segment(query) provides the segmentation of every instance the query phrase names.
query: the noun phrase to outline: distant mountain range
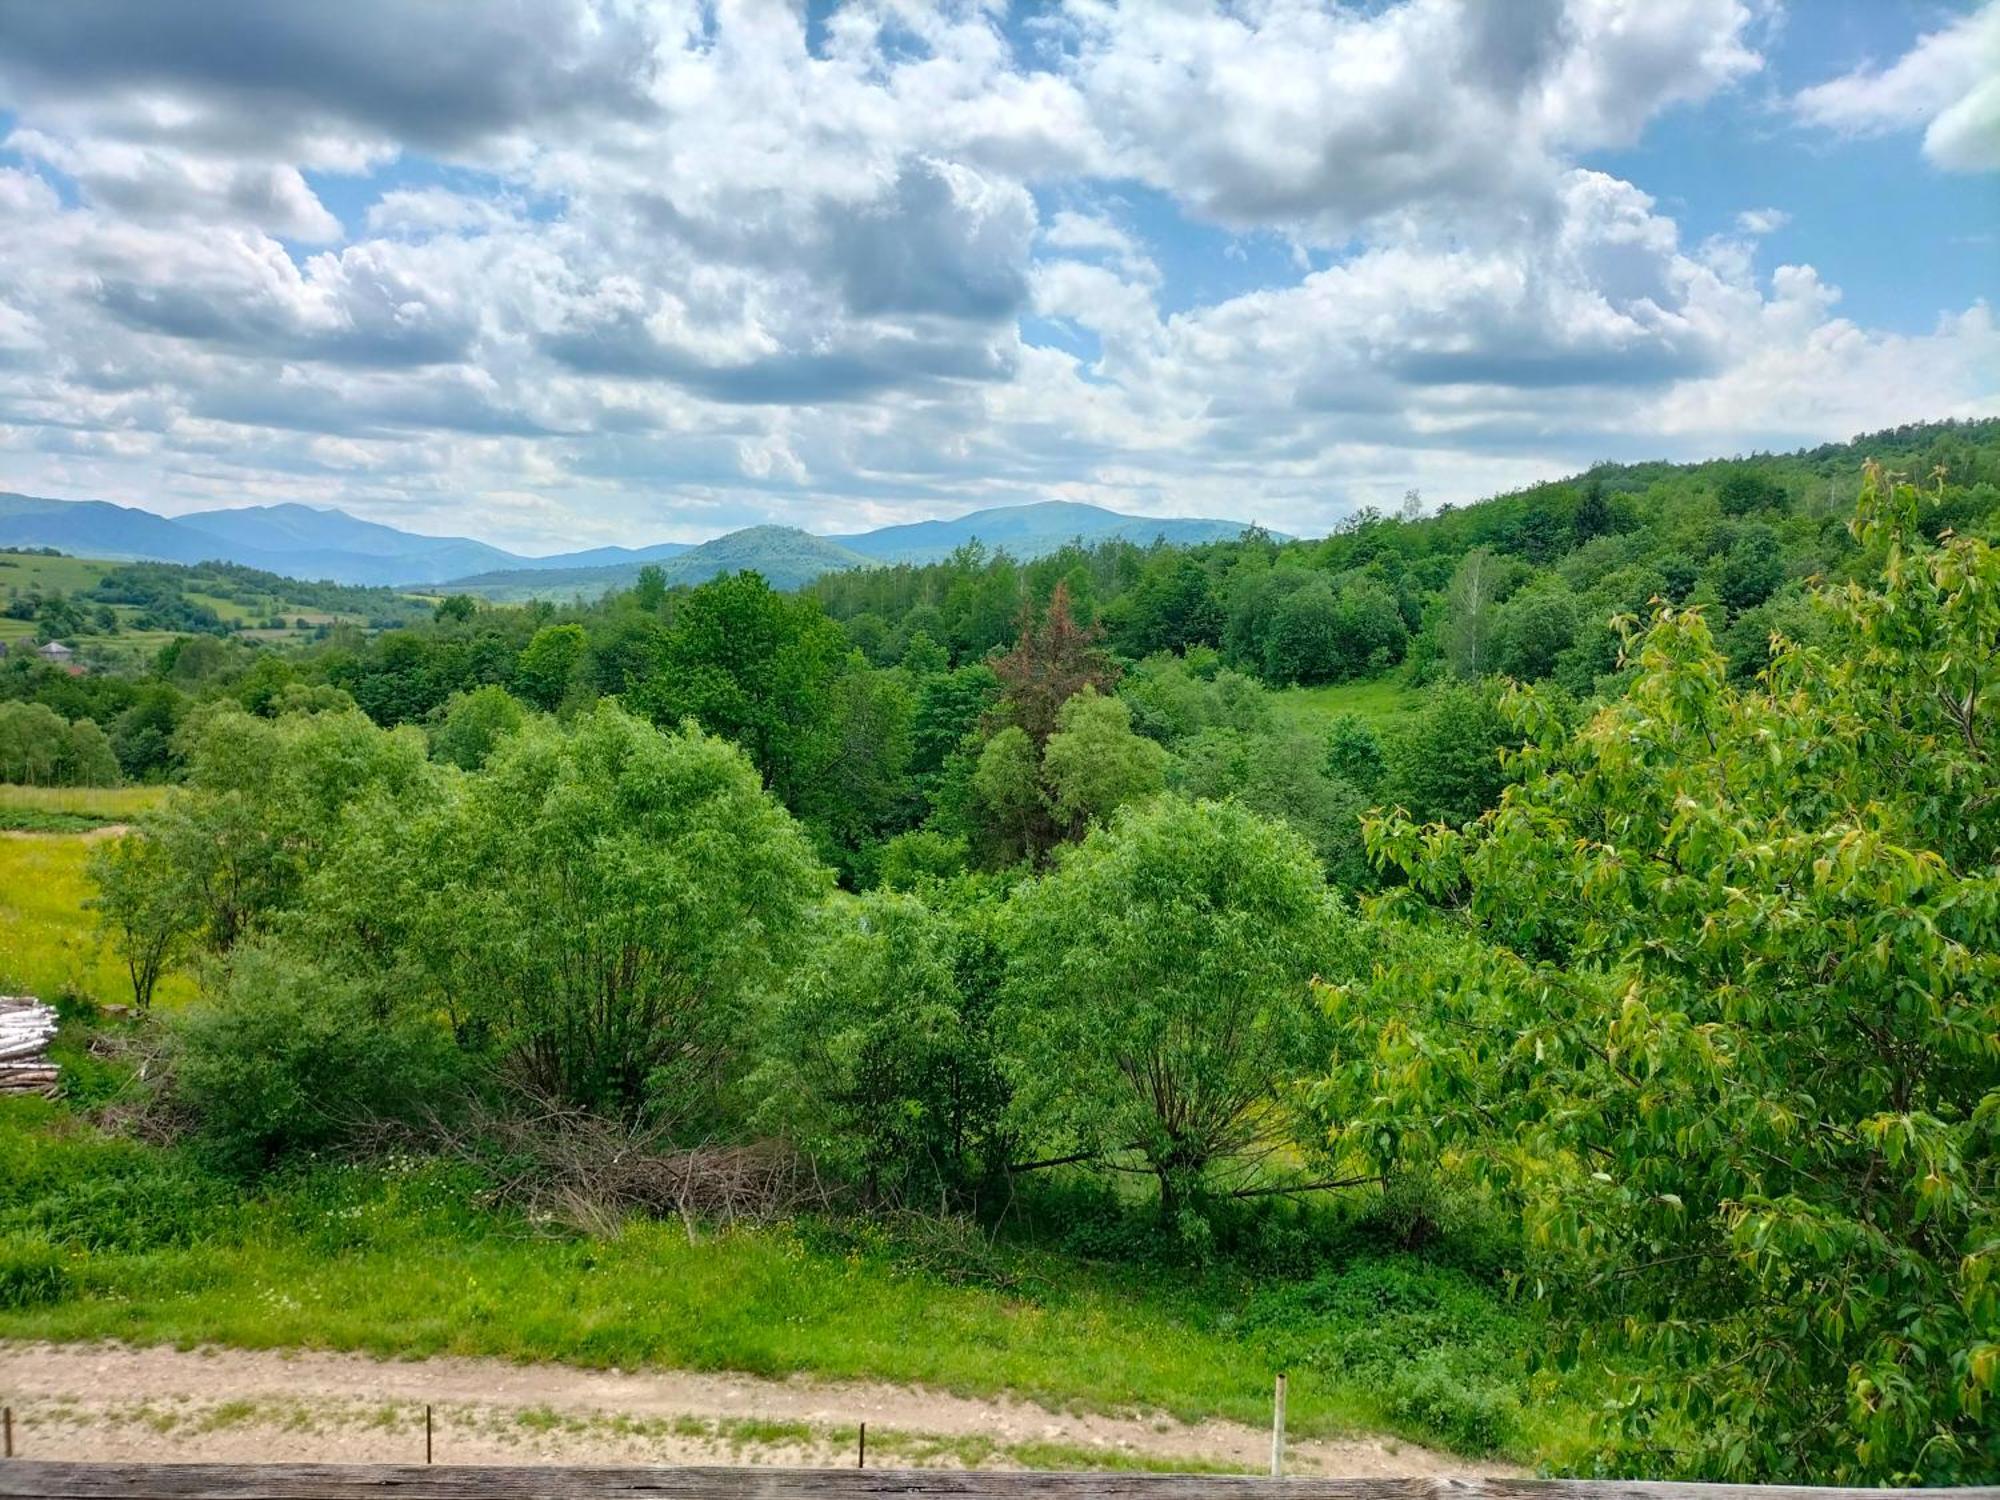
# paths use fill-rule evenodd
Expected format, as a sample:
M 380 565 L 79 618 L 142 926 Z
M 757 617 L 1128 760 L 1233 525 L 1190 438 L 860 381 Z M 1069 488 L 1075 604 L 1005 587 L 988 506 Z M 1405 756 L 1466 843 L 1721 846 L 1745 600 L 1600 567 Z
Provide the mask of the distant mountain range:
M 826 573 L 876 565 L 878 560 L 829 539 L 784 526 L 759 526 L 732 532 L 667 557 L 591 566 L 530 567 L 491 571 L 450 581 L 444 588 L 504 603 L 539 598 L 592 597 L 634 584 L 643 566 L 658 566 L 669 584 L 698 584 L 725 573 L 755 569 L 777 590 L 795 589 Z
M 918 564 L 940 560 L 972 539 L 1023 560 L 1043 556 L 1080 537 L 1086 544 L 1121 538 L 1145 545 L 1160 537 L 1181 545 L 1236 538 L 1249 523 L 1229 520 L 1137 517 L 1082 503 L 1051 501 L 1025 505 L 984 509 L 952 520 L 931 520 L 891 526 L 860 534 L 828 536 L 824 540 L 853 550 L 879 562 Z
M 662 543 L 640 548 L 604 547 L 542 557 L 521 556 L 469 538 L 425 536 L 353 517 L 341 511 L 288 504 L 202 511 L 173 518 L 101 501 L 67 501 L 0 492 L 0 546 L 52 546 L 79 556 L 192 563 L 215 560 L 239 563 L 296 578 L 371 585 L 445 587 L 501 600 L 597 593 L 629 585 L 648 562 L 661 566 L 671 582 L 697 583 L 725 572 L 754 568 L 780 588 L 794 588 L 826 572 L 871 565 L 936 561 L 973 539 L 1026 560 L 1050 553 L 1072 539 L 1194 543 L 1237 536 L 1245 523 L 1225 520 L 1135 517 L 1084 504 L 1053 502 L 982 510 L 959 518 L 891 526 L 859 534 L 820 536 L 781 526 L 754 526 L 698 544 Z

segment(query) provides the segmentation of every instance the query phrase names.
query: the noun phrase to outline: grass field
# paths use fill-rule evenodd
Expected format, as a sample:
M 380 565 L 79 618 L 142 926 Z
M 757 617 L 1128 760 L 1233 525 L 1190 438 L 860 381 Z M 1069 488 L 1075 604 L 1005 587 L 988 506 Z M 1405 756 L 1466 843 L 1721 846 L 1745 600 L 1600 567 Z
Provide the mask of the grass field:
M 130 1004 L 130 982 L 121 961 L 98 943 L 86 902 L 92 893 L 85 867 L 91 839 L 81 832 L 0 832 L 0 993 L 33 995 L 51 1001 L 65 994 L 85 997 L 102 1004 Z M 118 819 L 135 814 L 160 797 L 162 789 L 150 787 L 76 791 L 0 787 L 0 829 L 10 810 L 20 821 L 36 815 L 48 818 L 71 816 Z M 193 983 L 183 974 L 169 974 L 155 992 L 155 1003 L 171 1006 L 193 995 Z
M 0 599 L 19 593 L 47 593 L 55 591 L 72 594 L 92 588 L 118 563 L 64 556 L 53 557 L 27 554 L 0 553 Z
M 1369 680 L 1283 689 L 1272 695 L 1277 714 L 1297 727 L 1317 727 L 1340 715 L 1350 713 L 1372 724 L 1378 731 L 1393 728 L 1421 705 L 1422 695 L 1390 677 Z
M 88 817 L 101 824 L 125 822 L 157 807 L 166 796 L 168 788 L 156 785 L 133 785 L 107 788 L 91 787 L 36 787 L 0 784 L 0 817 L 11 811 L 55 813 Z

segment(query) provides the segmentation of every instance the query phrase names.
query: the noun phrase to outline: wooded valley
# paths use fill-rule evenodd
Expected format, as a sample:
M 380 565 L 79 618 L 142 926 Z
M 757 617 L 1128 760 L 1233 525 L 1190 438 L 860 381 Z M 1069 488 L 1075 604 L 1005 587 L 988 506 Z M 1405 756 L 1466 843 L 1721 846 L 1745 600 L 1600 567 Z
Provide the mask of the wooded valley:
M 1441 514 L 1363 515 L 1325 539 L 1074 545 L 1028 560 L 970 544 L 942 563 L 848 569 L 782 593 L 751 572 L 678 588 L 653 568 L 602 601 L 502 606 L 457 594 L 264 642 L 152 612 L 176 632 L 149 661 L 81 675 L 19 651 L 0 662 L 0 779 L 26 787 L 159 786 L 99 813 L 23 791 L 0 809 L 21 830 L 75 836 L 66 915 L 1 925 L 0 984 L 58 1005 L 62 1099 L 0 1101 L 0 1334 L 314 1344 L 883 1376 L 1089 1402 L 1252 1415 L 1271 1370 L 1300 1372 L 1303 1430 L 1366 1425 L 1564 1472 L 1851 1483 L 1981 1481 L 2000 1463 L 2000 785 L 1990 704 L 2000 653 L 2000 421 L 1913 426 L 1807 452 L 1687 465 L 1615 465 Z M 148 564 L 92 583 L 155 602 L 177 570 Z M 11 606 L 37 621 L 83 605 L 54 589 Z M 676 1283 L 714 1299 L 713 1325 L 690 1322 Z

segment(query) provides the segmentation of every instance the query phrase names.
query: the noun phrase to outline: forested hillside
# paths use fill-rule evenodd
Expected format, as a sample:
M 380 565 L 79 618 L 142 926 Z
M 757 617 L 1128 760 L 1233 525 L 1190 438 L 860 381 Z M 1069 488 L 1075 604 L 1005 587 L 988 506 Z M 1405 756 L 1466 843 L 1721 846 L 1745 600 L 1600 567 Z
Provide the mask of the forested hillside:
M 375 629 L 405 624 L 428 613 L 427 604 L 391 590 L 302 581 L 220 561 L 190 566 L 156 562 L 118 563 L 67 556 L 50 549 L 0 549 L 0 642 L 61 642 L 78 652 L 85 663 L 113 664 L 127 670 L 152 664 L 159 649 L 186 635 L 231 636 L 265 645 L 293 645 L 325 638 L 336 625 Z
M 165 652 L 147 673 L 78 678 L 21 660 L 0 672 L 0 776 L 26 781 L 7 746 L 43 743 L 43 780 L 105 770 L 174 783 L 160 807 L 89 856 L 97 930 L 125 967 L 120 998 L 143 1015 L 164 981 L 200 990 L 82 1059 L 78 1108 L 110 1134 L 0 1133 L 0 1333 L 325 1341 L 403 1351 L 416 1309 L 379 1288 L 341 1293 L 315 1260 L 394 1252 L 439 1287 L 468 1244 L 544 1309 L 515 1325 L 488 1311 L 450 1325 L 468 1352 L 652 1355 L 575 1321 L 626 1215 L 758 1220 L 789 1239 L 749 1241 L 765 1306 L 792 1306 L 787 1273 L 884 1299 L 973 1288 L 1090 1327 L 1110 1286 L 1160 1342 L 1123 1346 L 1150 1399 L 1238 1410 L 1274 1368 L 1298 1373 L 1306 1422 L 1356 1422 L 1573 1471 L 1740 1479 L 1944 1483 L 2000 1473 L 2000 1053 L 2000 780 L 1989 751 L 2000 620 L 2000 421 L 1907 428 L 1809 452 L 1688 466 L 1613 466 L 1436 516 L 1361 516 L 1329 539 L 1075 546 L 1026 563 L 970 545 L 945 562 L 838 573 L 790 594 L 747 572 L 680 589 L 657 567 L 596 605 L 499 607 L 453 595 L 415 625 L 292 648 Z M 840 1372 L 999 1379 L 915 1314 Z M 1032 1369 L 1039 1390 L 1102 1399 L 1104 1378 L 1072 1341 Z M 256 1255 L 282 1258 L 316 1289 L 302 1306 L 255 1310 Z M 79 1184 L 105 1172 L 152 1209 L 123 1240 Z M 816 1367 L 731 1327 L 699 1357 Z M 1216 1393 L 1160 1350 L 1196 1347 L 1235 1383 Z M 560 1222 L 559 1249 L 494 1250 Z

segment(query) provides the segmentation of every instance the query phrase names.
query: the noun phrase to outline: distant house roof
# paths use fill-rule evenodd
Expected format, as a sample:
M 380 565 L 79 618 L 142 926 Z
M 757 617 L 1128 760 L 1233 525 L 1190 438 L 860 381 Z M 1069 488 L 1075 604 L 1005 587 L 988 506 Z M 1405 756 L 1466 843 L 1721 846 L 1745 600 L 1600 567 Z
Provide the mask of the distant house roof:
M 41 646 L 38 654 L 46 659 L 54 661 L 65 661 L 74 656 L 73 650 L 59 641 L 50 641 Z

